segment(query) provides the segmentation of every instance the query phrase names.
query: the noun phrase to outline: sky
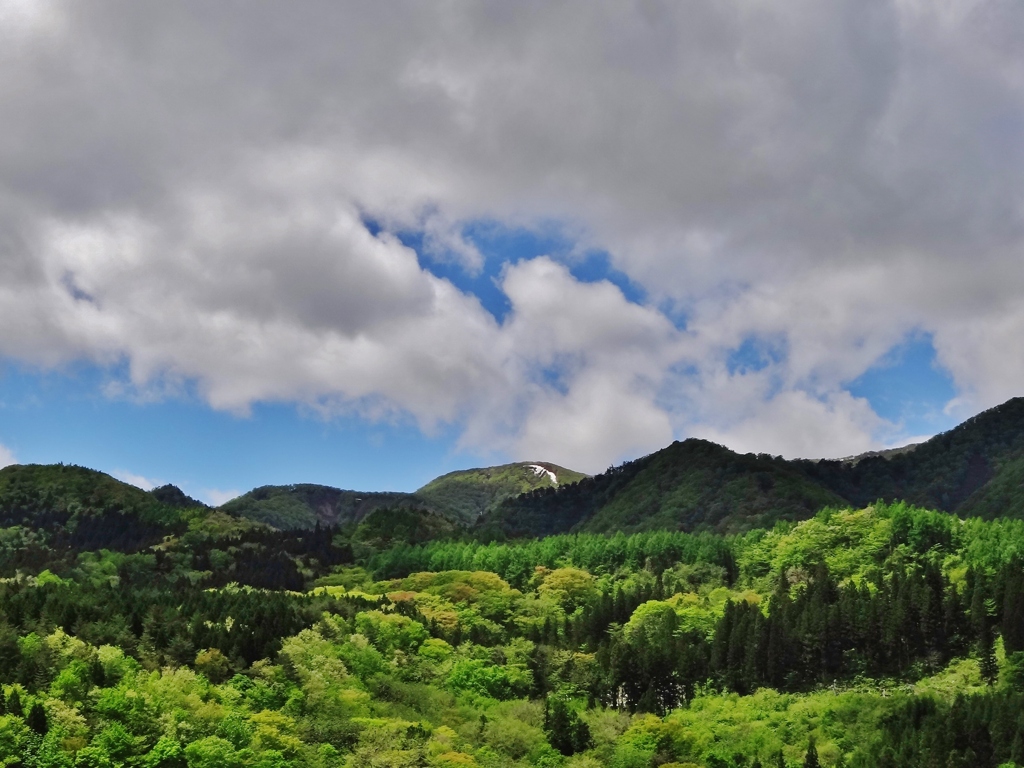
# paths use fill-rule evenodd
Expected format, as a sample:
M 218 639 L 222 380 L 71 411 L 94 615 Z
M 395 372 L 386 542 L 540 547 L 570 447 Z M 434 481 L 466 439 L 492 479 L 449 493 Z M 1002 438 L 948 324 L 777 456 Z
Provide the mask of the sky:
M 94 467 L 146 488 L 169 481 L 212 504 L 267 483 L 318 482 L 347 488 L 412 490 L 444 471 L 516 460 L 544 460 L 592 473 L 691 436 L 786 457 L 837 457 L 921 440 L 1024 391 L 1024 5 L 1015 0 L 790 0 L 487 2 L 348 2 L 0 0 L 0 464 L 68 462 Z

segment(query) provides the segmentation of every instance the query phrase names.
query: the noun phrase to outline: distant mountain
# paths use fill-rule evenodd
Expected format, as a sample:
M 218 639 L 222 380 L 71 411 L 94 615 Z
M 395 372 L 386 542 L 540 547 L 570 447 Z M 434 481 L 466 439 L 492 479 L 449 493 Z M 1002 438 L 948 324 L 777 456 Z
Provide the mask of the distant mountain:
M 359 522 L 375 509 L 398 506 L 415 506 L 416 500 L 412 494 L 393 492 L 360 492 L 313 484 L 298 484 L 282 486 L 261 486 L 220 506 L 222 511 L 270 525 L 281 530 L 312 529 L 319 523 L 325 527 Z
M 425 508 L 434 510 L 464 525 L 472 524 L 503 501 L 537 489 L 552 488 L 574 484 L 588 476 L 548 462 L 520 462 L 491 467 L 456 471 L 437 478 L 416 491 L 414 495 Z
M 918 505 L 964 515 L 1024 517 L 1024 398 L 1017 398 L 971 418 L 954 429 L 916 445 L 837 460 L 787 460 L 762 454 L 741 454 L 703 440 L 689 439 L 566 488 L 536 491 L 505 500 L 484 517 L 478 528 L 481 536 L 539 536 L 568 531 L 631 531 L 655 529 L 713 529 L 725 533 L 773 525 L 776 520 L 806 519 L 826 505 L 862 507 L 880 499 L 888 501 L 903 499 Z
M 970 419 L 954 429 L 914 446 L 835 460 L 787 460 L 762 454 L 739 454 L 708 441 L 689 439 L 592 477 L 546 462 L 524 462 L 453 472 L 433 480 L 414 493 L 352 491 L 311 484 L 259 487 L 222 506 L 219 511 L 286 530 L 312 530 L 316 525 L 356 527 L 376 511 L 388 511 L 370 521 L 357 538 L 376 543 L 389 540 L 388 524 L 403 527 L 398 537 L 418 542 L 423 536 L 445 536 L 466 527 L 481 537 L 540 536 L 573 530 L 599 532 L 674 529 L 737 532 L 809 517 L 824 505 L 862 507 L 878 500 L 905 500 L 921 506 L 967 516 L 1024 518 L 1024 398 L 1016 398 Z M 193 508 L 210 509 L 172 485 L 146 492 L 103 473 L 81 467 L 58 465 L 14 465 L 0 470 L 0 527 L 22 526 L 60 532 L 62 546 L 131 549 L 183 530 Z
M 352 491 L 311 484 L 259 487 L 227 503 L 220 508 L 226 512 L 268 524 L 283 530 L 311 529 L 318 523 L 328 526 L 359 523 L 375 510 L 394 508 L 416 508 L 440 515 L 460 526 L 468 526 L 505 499 L 538 488 L 551 488 L 578 481 L 587 476 L 547 462 L 522 462 L 492 467 L 456 471 L 437 478 L 413 493 Z

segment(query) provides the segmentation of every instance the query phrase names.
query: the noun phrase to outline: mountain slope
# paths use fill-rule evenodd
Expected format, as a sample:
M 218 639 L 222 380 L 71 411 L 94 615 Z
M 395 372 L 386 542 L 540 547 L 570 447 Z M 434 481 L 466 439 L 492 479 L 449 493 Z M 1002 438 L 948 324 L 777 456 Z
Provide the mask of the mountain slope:
M 361 492 L 311 484 L 259 487 L 223 505 L 221 509 L 229 513 L 268 524 L 280 529 L 312 529 L 317 523 L 328 526 L 358 523 L 376 510 L 400 507 L 407 508 L 416 507 L 442 516 L 458 525 L 470 525 L 503 500 L 539 488 L 550 488 L 579 481 L 586 475 L 546 462 L 523 462 L 492 467 L 457 471 L 435 479 L 414 493 L 388 492 Z
M 165 504 L 149 493 L 98 471 L 76 466 L 54 465 L 13 465 L 0 469 L 0 528 L 19 526 L 44 533 L 49 547 L 57 549 L 107 549 L 131 551 L 160 542 L 164 536 L 183 530 L 184 524 L 181 509 Z
M 741 454 L 705 441 L 689 439 L 565 489 L 531 493 L 503 502 L 480 522 L 480 535 L 540 536 L 577 529 L 596 532 L 712 528 L 724 532 L 771 526 L 777 519 L 807 519 L 823 506 L 864 506 L 876 500 L 905 500 L 924 507 L 983 517 L 1024 517 L 1024 398 L 1016 398 L 972 418 L 952 430 L 912 447 L 863 455 L 841 460 L 786 460 L 765 455 Z
M 481 535 L 540 536 L 573 530 L 598 532 L 693 529 L 705 526 L 732 532 L 773 525 L 778 519 L 804 519 L 824 506 L 842 504 L 844 499 L 815 483 L 785 461 L 767 456 L 741 455 L 706 440 L 688 439 L 645 457 L 616 467 L 568 488 L 532 493 L 505 501 L 481 521 Z
M 376 509 L 397 506 L 412 506 L 416 502 L 412 494 L 393 492 L 360 492 L 313 484 L 298 484 L 283 486 L 261 486 L 219 507 L 222 511 L 267 524 L 282 530 L 311 529 L 318 523 L 325 526 L 343 525 L 358 522 Z
M 1024 457 L 1024 398 L 1014 398 L 1001 405 L 976 415 L 950 431 L 938 435 L 916 446 L 913 450 L 889 456 L 871 456 L 855 463 L 847 461 L 792 462 L 812 479 L 841 496 L 855 506 L 862 506 L 878 499 L 902 499 L 925 507 L 968 515 L 1024 517 L 1024 486 L 1020 484 L 1021 462 Z
M 37 515 L 77 516 L 97 516 L 109 514 L 132 514 L 148 521 L 159 522 L 173 520 L 177 517 L 172 507 L 163 503 L 151 494 L 99 471 L 77 466 L 59 464 L 55 465 L 13 465 L 0 469 L 0 518 L 7 526 L 33 520 Z
M 594 532 L 634 531 L 658 529 L 693 529 L 704 525 L 725 532 L 736 532 L 757 528 L 771 528 L 779 519 L 796 520 L 808 518 L 823 507 L 843 504 L 842 498 L 810 480 L 787 462 L 765 455 L 737 454 L 719 445 L 704 440 L 690 439 L 673 445 L 652 455 L 630 483 L 583 525 L 583 530 Z
M 457 471 L 438 477 L 415 492 L 415 496 L 425 508 L 435 510 L 463 524 L 472 524 L 481 516 L 506 499 L 541 488 L 552 488 L 576 483 L 585 478 L 584 474 L 547 462 L 520 462 L 498 466 Z

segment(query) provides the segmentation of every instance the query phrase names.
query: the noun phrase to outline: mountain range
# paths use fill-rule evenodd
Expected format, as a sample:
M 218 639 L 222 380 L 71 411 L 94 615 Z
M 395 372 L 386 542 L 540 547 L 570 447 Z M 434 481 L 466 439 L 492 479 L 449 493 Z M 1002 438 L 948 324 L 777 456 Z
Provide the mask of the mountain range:
M 259 487 L 219 507 L 221 513 L 286 531 L 362 524 L 378 538 L 386 520 L 402 520 L 402 530 L 418 530 L 414 537 L 464 535 L 487 539 L 541 536 L 569 531 L 714 530 L 727 533 L 771 526 L 779 520 L 804 520 L 825 506 L 864 506 L 878 500 L 905 500 L 914 504 L 967 516 L 1024 518 L 1024 398 L 1014 398 L 918 445 L 835 460 L 789 460 L 765 454 L 740 454 L 705 440 L 687 439 L 592 477 L 548 462 L 522 462 L 454 472 L 439 477 L 413 493 L 356 491 L 311 484 Z M 13 465 L 0 470 L 0 524 L 8 526 L 25 523 L 67 525 L 81 536 L 102 536 L 89 521 L 116 514 L 134 521 L 123 529 L 148 540 L 179 525 L 186 510 L 206 507 L 171 485 L 146 492 L 95 470 L 61 465 Z M 416 515 L 428 522 L 414 525 Z

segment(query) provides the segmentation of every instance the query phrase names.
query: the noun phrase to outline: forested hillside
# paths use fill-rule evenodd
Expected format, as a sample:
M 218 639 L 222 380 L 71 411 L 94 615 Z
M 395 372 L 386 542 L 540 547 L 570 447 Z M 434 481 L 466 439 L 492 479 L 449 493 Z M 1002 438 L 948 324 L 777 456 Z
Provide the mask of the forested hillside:
M 773 525 L 776 520 L 804 520 L 826 505 L 845 504 L 862 507 L 876 500 L 907 500 L 915 504 L 969 516 L 993 517 L 1024 517 L 1024 399 L 1018 398 L 978 415 L 952 430 L 907 450 L 885 452 L 847 460 L 787 460 L 762 454 L 738 454 L 722 446 L 695 439 L 675 443 L 658 452 L 612 469 L 569 488 L 543 489 L 506 500 L 485 517 L 480 528 L 486 536 L 534 536 L 571 531 L 640 530 L 663 529 L 694 530 L 708 528 L 726 533 Z
M 727 533 L 772 526 L 777 520 L 804 520 L 827 505 L 864 506 L 876 500 L 902 500 L 967 516 L 1024 516 L 1024 401 L 1020 397 L 974 417 L 958 427 L 912 448 L 881 452 L 845 460 L 788 460 L 763 454 L 739 454 L 708 441 L 689 439 L 592 477 L 548 463 L 525 462 L 449 473 L 430 482 L 412 494 L 351 491 L 310 484 L 259 487 L 223 506 L 224 511 L 286 530 L 357 523 L 376 509 L 400 506 L 430 510 L 460 526 L 476 528 L 476 536 L 487 537 L 539 536 L 572 531 L 712 530 Z M 183 493 L 158 488 L 154 493 L 166 503 L 182 504 Z
M 319 486 L 256 489 L 241 506 L 261 509 L 265 522 L 196 503 L 173 487 L 146 492 L 81 467 L 10 467 L 0 471 L 0 764 L 39 767 L 141 766 L 147 768 L 273 767 L 576 768 L 1024 767 L 1024 521 L 1015 516 L 1020 460 L 1012 426 L 1018 402 L 903 454 L 841 463 L 790 462 L 767 456 L 740 456 L 708 442 L 688 441 L 589 479 L 504 499 L 480 526 L 468 528 L 402 494 L 371 499 Z M 974 517 L 898 502 L 848 505 L 843 494 L 875 491 L 895 477 L 905 493 L 938 493 Z M 493 485 L 513 486 L 501 469 Z M 940 474 L 926 484 L 920 465 Z
M 343 490 L 317 484 L 297 484 L 286 486 L 262 486 L 224 504 L 221 508 L 224 512 L 266 524 L 282 530 L 313 529 L 317 524 L 331 526 L 357 523 L 375 509 L 401 505 L 415 505 L 415 499 L 411 494 L 392 492 L 366 492 Z
M 471 525 L 502 501 L 538 488 L 552 488 L 573 483 L 587 476 L 547 462 L 537 463 L 522 462 L 493 467 L 452 472 L 435 479 L 413 493 L 352 491 L 311 484 L 259 487 L 223 505 L 225 512 L 261 522 L 283 530 L 314 528 L 317 524 L 330 526 L 357 524 L 375 510 L 399 507 L 425 509 L 442 516 L 457 525 Z M 164 491 L 156 488 L 154 494 Z
M 404 507 L 377 510 L 355 526 L 284 532 L 218 510 L 179 510 L 158 542 L 95 550 L 33 527 L 28 517 L 3 530 L 0 593 L 0 759 L 24 766 L 564 766 L 568 768 L 663 766 L 992 766 L 1024 763 L 1024 569 L 1024 520 L 968 520 L 901 504 L 821 511 L 809 520 L 724 536 L 709 532 L 586 533 L 490 543 L 466 539 L 443 516 Z
M 490 511 L 503 501 L 537 489 L 563 487 L 576 483 L 585 478 L 584 474 L 547 462 L 519 462 L 499 466 L 458 471 L 441 476 L 417 490 L 414 494 L 420 505 L 438 512 L 463 525 L 471 525 L 477 522 L 478 518 Z
M 801 469 L 854 505 L 862 505 L 877 499 L 903 499 L 932 508 L 965 514 L 990 517 L 1003 516 L 1024 517 L 1024 492 L 1020 483 L 1024 458 L 1024 398 L 1016 398 L 976 416 L 951 431 L 938 435 L 909 451 L 885 457 L 870 457 L 858 462 L 798 462 Z

